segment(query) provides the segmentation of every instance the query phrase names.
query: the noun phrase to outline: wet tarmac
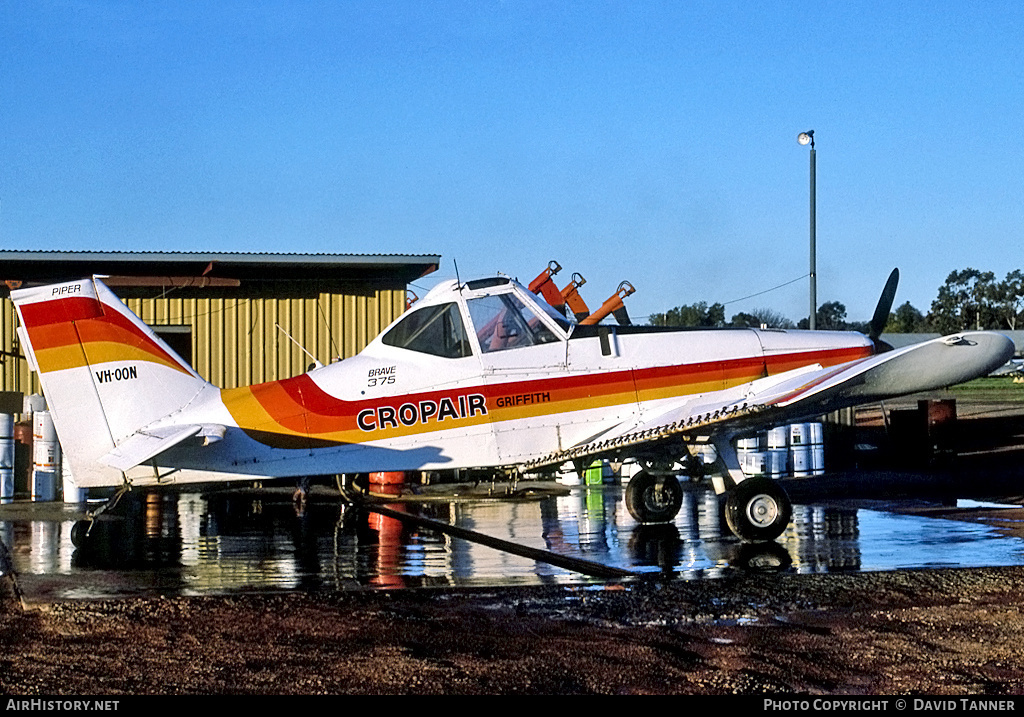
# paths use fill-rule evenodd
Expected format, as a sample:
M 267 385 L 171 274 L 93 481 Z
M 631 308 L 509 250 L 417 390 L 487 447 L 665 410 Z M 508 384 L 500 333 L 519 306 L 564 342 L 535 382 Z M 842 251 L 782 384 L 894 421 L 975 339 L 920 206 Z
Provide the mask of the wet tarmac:
M 326 493 L 314 493 L 304 511 L 296 508 L 288 490 L 137 494 L 97 522 L 82 548 L 72 545 L 71 532 L 85 506 L 14 504 L 0 506 L 0 535 L 25 602 L 149 595 L 188 596 L 283 591 L 354 590 L 414 587 L 483 587 L 604 583 L 605 579 L 432 530 L 345 504 Z M 937 567 L 990 567 L 1024 565 L 1024 541 L 989 524 L 892 512 L 880 503 L 796 504 L 792 524 L 777 542 L 759 546 L 743 545 L 723 526 L 716 496 L 709 490 L 689 485 L 681 512 L 671 526 L 639 526 L 626 512 L 621 485 L 561 487 L 510 500 L 474 495 L 454 495 L 424 503 L 396 503 L 392 509 L 447 523 L 519 545 L 626 571 L 634 579 L 665 577 L 688 580 L 721 577 L 740 571 L 773 569 L 795 573 L 827 573 Z M 960 508 L 982 505 L 960 500 Z

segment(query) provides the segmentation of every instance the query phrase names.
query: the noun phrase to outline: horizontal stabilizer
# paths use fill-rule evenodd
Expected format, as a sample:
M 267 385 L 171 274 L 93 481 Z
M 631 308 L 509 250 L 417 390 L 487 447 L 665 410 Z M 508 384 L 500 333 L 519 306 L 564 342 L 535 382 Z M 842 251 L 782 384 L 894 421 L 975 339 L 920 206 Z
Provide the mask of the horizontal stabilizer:
M 148 432 L 139 431 L 120 443 L 111 451 L 99 459 L 101 462 L 122 471 L 127 471 L 134 467 L 142 464 L 187 439 L 200 433 L 205 428 L 201 424 L 169 427 Z

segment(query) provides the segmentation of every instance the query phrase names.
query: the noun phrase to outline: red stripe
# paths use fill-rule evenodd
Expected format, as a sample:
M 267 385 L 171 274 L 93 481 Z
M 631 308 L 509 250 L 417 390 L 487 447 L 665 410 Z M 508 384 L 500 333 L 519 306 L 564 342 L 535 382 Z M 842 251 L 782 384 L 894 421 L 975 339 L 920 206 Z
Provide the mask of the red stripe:
M 88 297 L 72 297 L 38 302 L 21 305 L 20 310 L 26 328 L 95 318 L 103 316 L 103 308 L 101 302 L 94 298 Z

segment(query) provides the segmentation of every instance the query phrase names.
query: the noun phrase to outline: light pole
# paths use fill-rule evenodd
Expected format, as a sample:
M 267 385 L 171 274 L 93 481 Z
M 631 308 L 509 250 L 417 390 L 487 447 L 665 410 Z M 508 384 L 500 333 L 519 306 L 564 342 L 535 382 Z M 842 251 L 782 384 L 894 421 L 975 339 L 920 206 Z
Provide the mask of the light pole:
M 802 145 L 810 145 L 810 275 L 810 307 L 809 326 L 810 330 L 816 330 L 816 152 L 814 148 L 814 130 L 798 134 L 798 142 Z

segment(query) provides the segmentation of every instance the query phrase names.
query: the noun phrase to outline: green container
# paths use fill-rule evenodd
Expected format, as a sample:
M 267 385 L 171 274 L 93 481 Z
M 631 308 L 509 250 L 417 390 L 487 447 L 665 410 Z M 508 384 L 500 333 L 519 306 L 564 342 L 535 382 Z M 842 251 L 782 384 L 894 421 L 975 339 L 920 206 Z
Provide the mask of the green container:
M 584 472 L 584 483 L 589 486 L 592 485 L 603 485 L 603 474 L 604 464 L 602 460 L 595 460 Z

